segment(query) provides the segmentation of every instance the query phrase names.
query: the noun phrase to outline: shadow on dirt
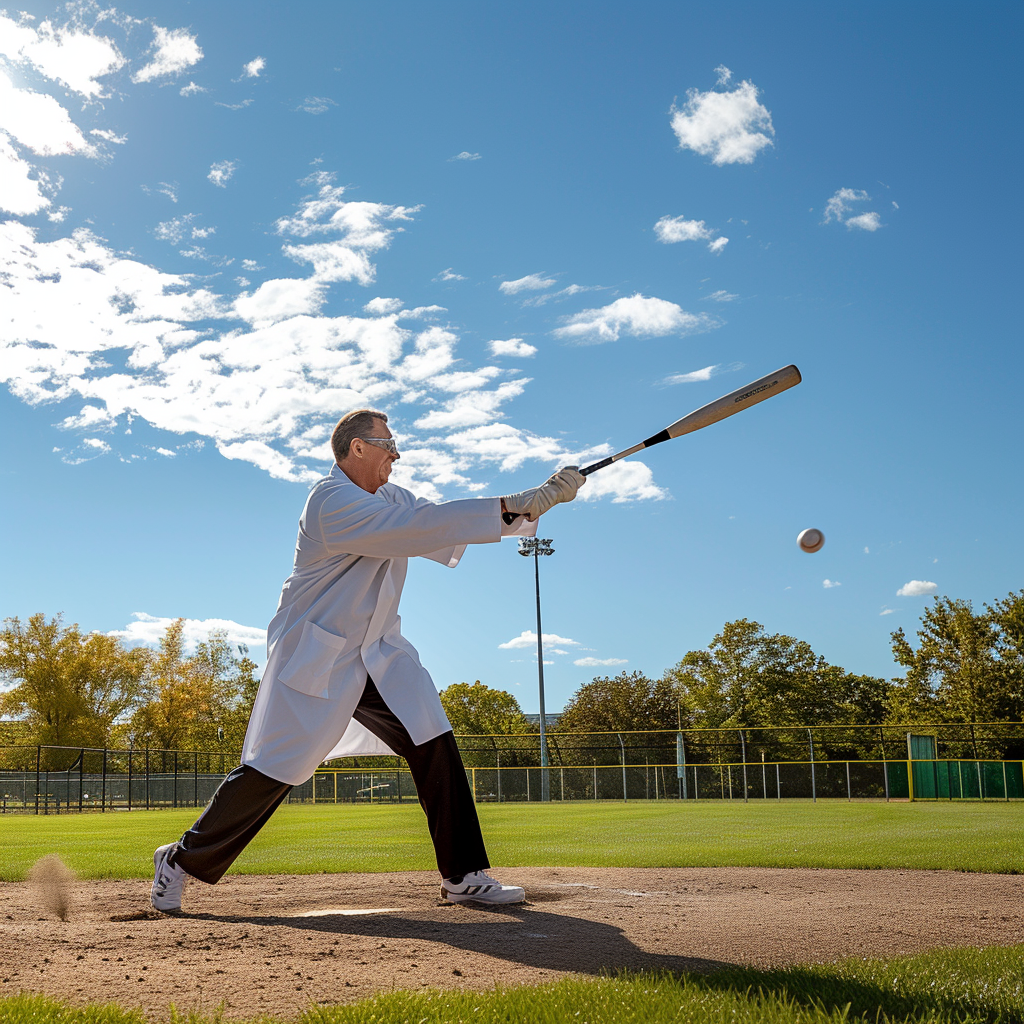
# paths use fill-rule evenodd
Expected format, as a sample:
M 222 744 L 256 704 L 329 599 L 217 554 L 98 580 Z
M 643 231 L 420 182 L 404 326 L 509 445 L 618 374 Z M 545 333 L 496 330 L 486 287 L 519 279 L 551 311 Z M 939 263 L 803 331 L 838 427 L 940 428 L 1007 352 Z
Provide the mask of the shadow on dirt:
M 324 934 L 433 942 L 531 967 L 559 971 L 601 974 L 619 971 L 708 972 L 735 965 L 706 958 L 661 954 L 640 949 L 615 924 L 545 912 L 528 905 L 488 908 L 474 907 L 469 917 L 461 906 L 439 905 L 435 911 L 420 917 L 403 912 L 355 916 L 323 914 L 315 917 L 257 916 L 197 914 L 187 916 L 191 919 L 274 927 L 286 927 Z M 451 920 L 437 919 L 451 914 Z

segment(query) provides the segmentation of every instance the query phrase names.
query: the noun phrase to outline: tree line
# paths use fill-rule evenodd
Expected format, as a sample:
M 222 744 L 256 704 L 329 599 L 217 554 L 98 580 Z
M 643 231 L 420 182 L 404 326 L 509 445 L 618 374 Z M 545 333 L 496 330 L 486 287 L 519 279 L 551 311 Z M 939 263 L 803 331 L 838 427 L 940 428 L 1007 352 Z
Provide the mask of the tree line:
M 808 643 L 744 618 L 728 622 L 705 649 L 690 651 L 657 679 L 636 671 L 595 678 L 578 689 L 558 717 L 558 732 L 601 732 L 715 729 L 750 729 L 933 722 L 1019 722 L 1024 720 L 1024 589 L 975 611 L 969 601 L 937 596 L 924 612 L 913 643 L 900 628 L 891 634 L 892 656 L 906 674 L 890 679 L 852 673 L 816 654 Z M 8 719 L 4 742 L 74 746 L 144 746 L 168 749 L 239 750 L 259 683 L 246 647 L 232 648 L 224 634 L 213 631 L 192 655 L 185 652 L 183 620 L 174 621 L 156 649 L 125 646 L 118 638 L 80 630 L 39 613 L 26 620 L 7 619 L 0 634 L 0 676 L 8 687 L 0 693 L 0 718 Z M 457 734 L 523 736 L 537 731 L 512 694 L 477 682 L 453 684 L 441 692 L 441 701 Z
M 186 654 L 183 618 L 170 624 L 156 651 L 146 647 L 127 647 L 119 638 L 99 633 L 83 633 L 77 624 L 65 626 L 60 615 L 49 620 L 40 612 L 24 622 L 15 617 L 5 620 L 0 636 L 0 676 L 8 686 L 0 694 L 0 718 L 8 719 L 1 742 L 80 747 L 123 747 L 239 751 L 259 682 L 246 646 L 232 647 L 223 632 L 212 631 L 192 654 Z

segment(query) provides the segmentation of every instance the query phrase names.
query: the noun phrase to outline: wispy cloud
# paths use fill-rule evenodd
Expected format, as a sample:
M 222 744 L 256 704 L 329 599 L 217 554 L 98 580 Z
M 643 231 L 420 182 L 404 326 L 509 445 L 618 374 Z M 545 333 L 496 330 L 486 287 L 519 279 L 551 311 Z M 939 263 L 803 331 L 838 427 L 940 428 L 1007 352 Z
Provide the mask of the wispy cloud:
M 515 280 L 500 282 L 499 287 L 500 291 L 507 295 L 516 295 L 525 291 L 534 291 L 546 289 L 557 283 L 555 278 L 545 278 L 542 273 L 534 273 Z
M 495 472 L 511 472 L 532 461 L 544 469 L 600 458 L 611 450 L 607 444 L 570 449 L 564 439 L 534 434 L 507 421 L 529 378 L 506 379 L 500 366 L 468 366 L 458 351 L 458 333 L 439 325 L 403 326 L 445 313 L 439 305 L 394 311 L 400 299 L 378 296 L 361 315 L 324 315 L 321 310 L 334 283 L 373 284 L 376 258 L 412 220 L 418 208 L 350 200 L 329 174 L 318 172 L 305 182 L 309 193 L 274 224 L 284 253 L 303 269 L 291 277 L 273 277 L 239 293 L 233 283 L 218 291 L 210 279 L 168 273 L 114 248 L 83 227 L 66 237 L 42 237 L 34 227 L 9 220 L 0 224 L 0 257 L 5 269 L 5 347 L 0 379 L 18 399 L 36 407 L 62 401 L 66 429 L 107 431 L 109 442 L 93 435 L 55 454 L 70 462 L 112 454 L 127 461 L 178 447 L 165 441 L 138 445 L 128 432 L 109 428 L 139 418 L 156 430 L 209 439 L 225 459 L 242 460 L 281 480 L 317 480 L 331 460 L 327 438 L 339 414 L 361 406 L 385 407 L 403 440 L 403 456 L 393 479 L 435 501 L 455 489 L 478 494 Z M 665 496 L 639 462 L 624 472 L 606 471 L 587 499 L 630 500 Z M 206 231 L 187 213 L 161 223 L 158 234 L 173 245 Z M 521 359 L 534 347 L 510 338 L 508 352 Z M 194 244 L 188 254 L 215 260 Z M 159 189 L 176 199 L 174 187 L 163 182 Z M 261 270 L 260 264 L 247 259 L 245 270 Z M 117 370 L 111 373 L 111 352 L 116 352 Z
M 199 620 L 185 618 L 183 626 L 183 639 L 187 653 L 194 653 L 199 643 L 207 641 L 210 632 L 222 633 L 231 645 L 243 644 L 250 647 L 260 647 L 266 644 L 266 628 L 242 625 L 232 620 L 213 618 Z M 119 637 L 131 645 L 157 646 L 167 630 L 176 620 L 171 617 L 161 617 L 142 612 L 133 612 L 133 620 L 122 630 L 109 631 L 108 635 Z
M 584 310 L 563 319 L 565 324 L 552 332 L 556 337 L 583 344 L 595 344 L 619 340 L 621 334 L 636 337 L 656 337 L 674 334 L 688 334 L 709 330 L 720 325 L 717 320 L 705 314 L 691 314 L 676 304 L 656 297 L 646 297 L 638 293 L 632 296 L 620 298 L 603 307 Z
M 663 383 L 668 384 L 678 384 L 700 382 L 707 381 L 719 371 L 719 364 L 713 364 L 697 370 L 684 373 L 679 373 L 670 375 L 663 379 Z
M 586 657 L 574 660 L 573 665 L 581 667 L 603 667 L 624 665 L 628 663 L 628 659 L 614 658 L 610 658 L 602 659 L 594 657 Z
M 463 151 L 449 158 L 449 162 L 456 161 L 475 161 L 481 159 L 481 154 L 467 151 Z
M 236 163 L 229 160 L 225 160 L 213 163 L 206 178 L 216 186 L 225 188 L 228 182 L 234 174 L 236 169 Z
M 515 650 L 532 648 L 536 650 L 537 642 L 537 635 L 535 631 L 525 629 L 520 635 L 504 643 L 498 645 L 499 649 Z M 551 633 L 546 633 L 541 635 L 544 646 L 563 647 L 581 646 L 578 641 Z
M 209 91 L 204 87 L 200 86 L 193 81 L 189 81 L 189 83 L 179 89 L 179 95 L 186 97 L 203 93 Z
M 771 146 L 774 133 L 770 112 L 758 100 L 759 91 L 750 81 L 743 81 L 734 90 L 701 92 L 696 89 L 688 90 L 686 104 L 681 108 L 673 107 L 671 111 L 671 126 L 679 141 L 679 146 L 712 158 L 713 163 L 720 166 L 733 163 L 750 164 L 764 147 Z M 716 69 L 719 86 L 725 86 L 731 78 L 730 70 L 721 66 Z
M 719 302 L 731 302 L 738 298 L 738 294 L 730 293 L 724 289 L 720 289 L 704 297 L 707 300 Z
M 870 195 L 864 190 L 841 188 L 826 202 L 822 223 L 827 224 L 833 221 L 844 223 L 848 229 L 857 229 L 874 232 L 883 226 L 879 213 L 872 211 L 847 217 L 853 203 L 870 201 Z
M 317 115 L 325 113 L 332 107 L 337 105 L 335 101 L 327 97 L 309 96 L 304 99 L 299 105 L 297 109 L 307 113 Z
M 911 580 L 902 586 L 897 592 L 897 596 L 910 597 L 924 596 L 935 593 L 938 589 L 937 584 L 931 581 Z
M 894 609 L 891 609 L 887 607 L 883 607 L 883 609 L 879 612 L 879 616 L 886 616 L 894 613 Z
M 438 274 L 433 280 L 436 282 L 459 281 L 464 281 L 468 279 L 464 276 L 456 273 L 449 267 Z
M 132 81 L 138 83 L 149 82 L 159 78 L 175 76 L 202 60 L 204 55 L 195 37 L 185 29 L 168 29 L 153 25 L 154 36 L 150 49 L 150 61 L 132 76 Z
M 840 587 L 841 583 L 838 581 L 834 581 L 827 578 L 824 579 L 822 584 L 824 589 L 830 589 Z
M 515 357 L 522 358 L 531 357 L 536 354 L 537 348 L 518 337 L 505 340 L 493 340 L 489 342 L 489 349 L 493 357 Z

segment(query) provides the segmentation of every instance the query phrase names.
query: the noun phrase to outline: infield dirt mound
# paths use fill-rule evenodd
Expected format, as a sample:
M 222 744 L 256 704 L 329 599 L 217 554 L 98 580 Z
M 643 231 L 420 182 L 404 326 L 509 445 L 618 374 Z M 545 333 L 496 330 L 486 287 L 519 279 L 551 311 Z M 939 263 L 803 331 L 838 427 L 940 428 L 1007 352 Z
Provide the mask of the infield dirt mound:
M 312 1003 L 348 1002 L 382 989 L 432 987 L 485 988 L 549 981 L 567 974 L 596 974 L 625 968 L 704 972 L 726 964 L 768 966 L 827 961 L 848 956 L 905 954 L 943 946 L 986 946 L 1024 942 L 1024 877 L 943 872 L 774 869 L 495 869 L 499 879 L 526 885 L 529 903 L 502 909 L 440 903 L 436 875 L 425 873 L 226 877 L 216 888 L 196 882 L 186 888 L 183 916 L 160 916 L 149 908 L 147 880 L 71 882 L 71 915 L 66 922 L 44 915 L 32 883 L 0 883 L 0 993 L 42 992 L 78 1003 L 111 1001 L 142 1009 L 153 1019 L 166 1019 L 169 1004 L 210 1013 L 223 1003 L 228 1020 L 268 1013 L 288 1018 Z

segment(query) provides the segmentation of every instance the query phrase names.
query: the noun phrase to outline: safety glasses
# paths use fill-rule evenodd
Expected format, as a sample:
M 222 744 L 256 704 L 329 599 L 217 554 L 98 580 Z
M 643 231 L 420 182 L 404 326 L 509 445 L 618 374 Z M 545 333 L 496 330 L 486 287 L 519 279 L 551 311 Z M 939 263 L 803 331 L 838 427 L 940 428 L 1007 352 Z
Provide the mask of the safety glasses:
M 388 453 L 396 458 L 400 457 L 395 440 L 386 438 L 362 437 L 358 439 L 387 451 Z

